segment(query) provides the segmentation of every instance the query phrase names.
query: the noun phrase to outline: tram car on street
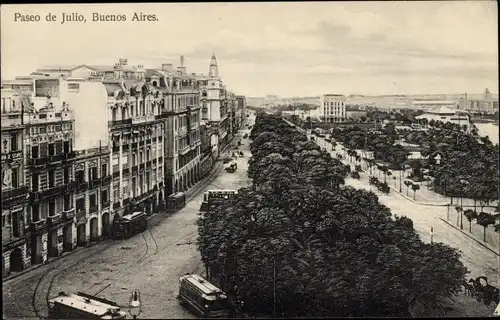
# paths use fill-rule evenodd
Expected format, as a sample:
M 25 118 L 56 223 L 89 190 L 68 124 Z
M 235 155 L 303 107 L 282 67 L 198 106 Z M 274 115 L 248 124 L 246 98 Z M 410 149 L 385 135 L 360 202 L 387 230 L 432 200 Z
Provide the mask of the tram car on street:
M 166 211 L 169 213 L 174 213 L 178 211 L 186 206 L 186 197 L 185 193 L 181 192 L 177 192 L 167 197 L 167 207 Z
M 188 274 L 181 277 L 179 283 L 179 293 L 177 297 L 179 303 L 198 316 L 204 318 L 229 318 L 234 308 L 230 298 L 220 289 L 202 277 L 196 274 Z
M 215 204 L 221 203 L 228 199 L 233 197 L 237 195 L 238 191 L 236 190 L 223 189 L 219 190 L 209 190 L 204 193 L 203 201 L 199 211 L 202 213 L 207 212 L 210 206 L 210 205 Z
M 122 319 L 126 319 L 126 312 L 120 309 L 120 307 L 114 302 L 79 292 L 75 294 L 68 294 L 60 291 L 58 296 L 48 301 L 49 311 L 48 319 L 101 319 L 105 320 Z
M 134 212 L 123 216 L 114 224 L 114 233 L 115 239 L 123 239 L 128 238 L 137 233 L 145 231 L 147 228 L 147 224 L 146 213 L 139 211 Z

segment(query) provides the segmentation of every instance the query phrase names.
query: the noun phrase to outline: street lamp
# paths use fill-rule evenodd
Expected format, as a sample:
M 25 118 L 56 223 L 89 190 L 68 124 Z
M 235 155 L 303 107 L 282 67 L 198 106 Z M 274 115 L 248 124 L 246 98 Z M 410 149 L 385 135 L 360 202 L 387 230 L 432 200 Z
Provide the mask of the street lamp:
M 462 201 L 464 194 L 463 189 L 465 188 L 462 188 L 462 194 L 460 200 L 460 205 L 461 209 L 460 214 L 460 227 L 462 231 L 463 229 L 463 205 Z M 464 180 L 460 180 L 461 185 L 463 186 L 467 186 L 469 183 L 468 181 Z
M 139 316 L 142 311 L 142 306 L 140 298 L 140 294 L 139 290 L 134 290 L 131 295 L 129 303 L 129 313 L 135 320 Z

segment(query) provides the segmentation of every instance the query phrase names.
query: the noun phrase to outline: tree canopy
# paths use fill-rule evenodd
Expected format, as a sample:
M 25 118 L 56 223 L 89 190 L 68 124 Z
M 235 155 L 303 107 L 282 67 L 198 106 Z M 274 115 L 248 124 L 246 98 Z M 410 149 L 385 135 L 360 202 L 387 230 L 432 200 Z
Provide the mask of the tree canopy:
M 198 221 L 198 246 L 205 266 L 219 279 L 224 290 L 244 303 L 244 312 L 269 315 L 295 317 L 400 316 L 410 316 L 416 305 L 435 305 L 439 297 L 447 297 L 458 292 L 467 272 L 457 250 L 440 243 L 428 244 L 423 242 L 413 228 L 413 222 L 408 217 L 393 217 L 389 209 L 380 203 L 374 193 L 345 186 L 344 179 L 349 172 L 344 165 L 275 115 L 258 114 L 250 136 L 253 140 L 250 146 L 252 153 L 248 173 L 253 185 L 239 190 L 238 195 L 200 217 Z

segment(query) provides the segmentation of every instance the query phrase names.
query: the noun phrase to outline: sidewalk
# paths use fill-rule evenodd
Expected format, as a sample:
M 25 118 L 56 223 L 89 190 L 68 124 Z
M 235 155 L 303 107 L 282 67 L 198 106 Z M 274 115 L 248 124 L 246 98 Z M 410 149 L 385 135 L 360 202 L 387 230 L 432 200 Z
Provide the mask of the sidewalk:
M 396 177 L 396 187 L 392 176 L 387 178 L 387 182 L 392 190 L 408 200 L 416 204 L 436 207 L 436 214 L 440 216 L 439 218 L 445 222 L 450 226 L 460 231 L 465 235 L 492 251 L 498 254 L 500 246 L 499 234 L 494 230 L 494 226 L 490 225 L 486 230 L 486 242 L 483 241 L 483 227 L 477 224 L 475 220 L 471 222 L 471 233 L 469 233 L 469 222 L 464 215 L 462 217 L 463 231 L 457 224 L 457 212 L 454 208 L 460 204 L 460 199 L 455 199 L 451 205 L 449 198 L 445 197 L 430 190 L 425 186 L 421 186 L 421 189 L 416 192 L 416 200 L 413 199 L 413 190 L 409 189 L 407 197 L 406 192 L 406 187 L 403 182 L 401 192 L 399 192 L 399 171 L 393 171 Z M 462 199 L 463 208 L 474 208 L 472 199 Z M 354 169 L 355 163 L 349 161 L 349 157 L 343 157 L 342 162 L 350 165 Z M 342 150 L 343 146 L 338 143 L 335 152 L 343 154 Z M 493 208 L 484 207 L 484 212 L 494 212 Z M 363 172 L 370 176 L 369 170 L 362 169 Z M 376 169 L 372 169 L 372 173 L 377 176 Z M 480 206 L 477 206 L 477 211 L 480 211 Z M 379 178 L 384 179 L 381 173 Z M 434 202 L 429 201 L 431 198 Z M 403 174 L 403 181 L 405 179 Z M 436 202 L 440 200 L 442 202 Z M 447 221 L 448 216 L 449 220 Z

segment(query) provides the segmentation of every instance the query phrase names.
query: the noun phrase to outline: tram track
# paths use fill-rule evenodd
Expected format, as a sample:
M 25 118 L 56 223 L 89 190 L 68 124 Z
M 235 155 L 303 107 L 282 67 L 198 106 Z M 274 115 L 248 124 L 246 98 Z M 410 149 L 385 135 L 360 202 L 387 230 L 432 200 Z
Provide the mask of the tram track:
M 53 266 L 39 278 L 37 282 L 31 298 L 31 305 L 33 313 L 40 319 L 44 319 L 45 317 L 41 315 L 41 310 L 43 307 L 40 308 L 41 305 L 47 307 L 47 316 L 48 314 L 48 301 L 49 301 L 53 285 L 57 277 L 63 274 L 77 264 L 81 263 L 82 261 L 87 260 L 93 256 L 98 254 L 110 248 L 112 244 L 111 242 L 110 244 L 98 250 L 75 261 L 69 265 L 61 269 L 59 267 L 61 266 Z M 25 314 L 20 316 L 25 317 Z
M 65 274 L 75 266 L 78 265 L 80 270 L 93 263 L 88 259 L 102 252 L 107 250 L 115 244 L 115 241 L 111 241 L 103 247 L 75 261 L 69 265 L 64 266 L 64 260 L 60 260 L 58 264 L 48 269 L 37 281 L 31 297 L 31 315 L 21 314 L 28 310 L 20 311 L 18 315 L 11 315 L 11 317 L 30 318 L 34 318 L 33 315 L 40 319 L 44 319 L 43 313 L 48 313 L 48 304 L 53 286 L 57 279 Z M 116 278 L 114 277 L 125 271 L 127 267 L 122 268 L 111 275 L 87 288 L 84 292 L 94 288 L 109 279 L 110 283 L 103 287 L 98 293 L 104 291 L 115 282 L 135 272 L 139 268 L 153 261 L 155 255 L 168 249 L 197 234 L 197 230 L 184 235 L 167 244 L 161 249 L 153 233 L 154 228 L 161 223 L 164 219 L 158 218 L 153 220 L 147 231 L 150 235 L 152 244 L 148 244 L 147 237 L 142 233 L 143 240 L 145 241 L 146 251 L 134 266 L 133 270 L 123 274 Z M 190 202 L 204 190 L 221 172 L 222 164 L 221 160 L 216 160 L 215 167 L 205 178 L 190 191 L 186 197 L 186 202 Z M 179 231 L 187 228 L 191 224 L 185 224 Z M 113 254 L 107 261 L 111 260 L 117 254 Z M 148 256 L 148 253 L 153 250 L 154 245 L 154 253 Z

